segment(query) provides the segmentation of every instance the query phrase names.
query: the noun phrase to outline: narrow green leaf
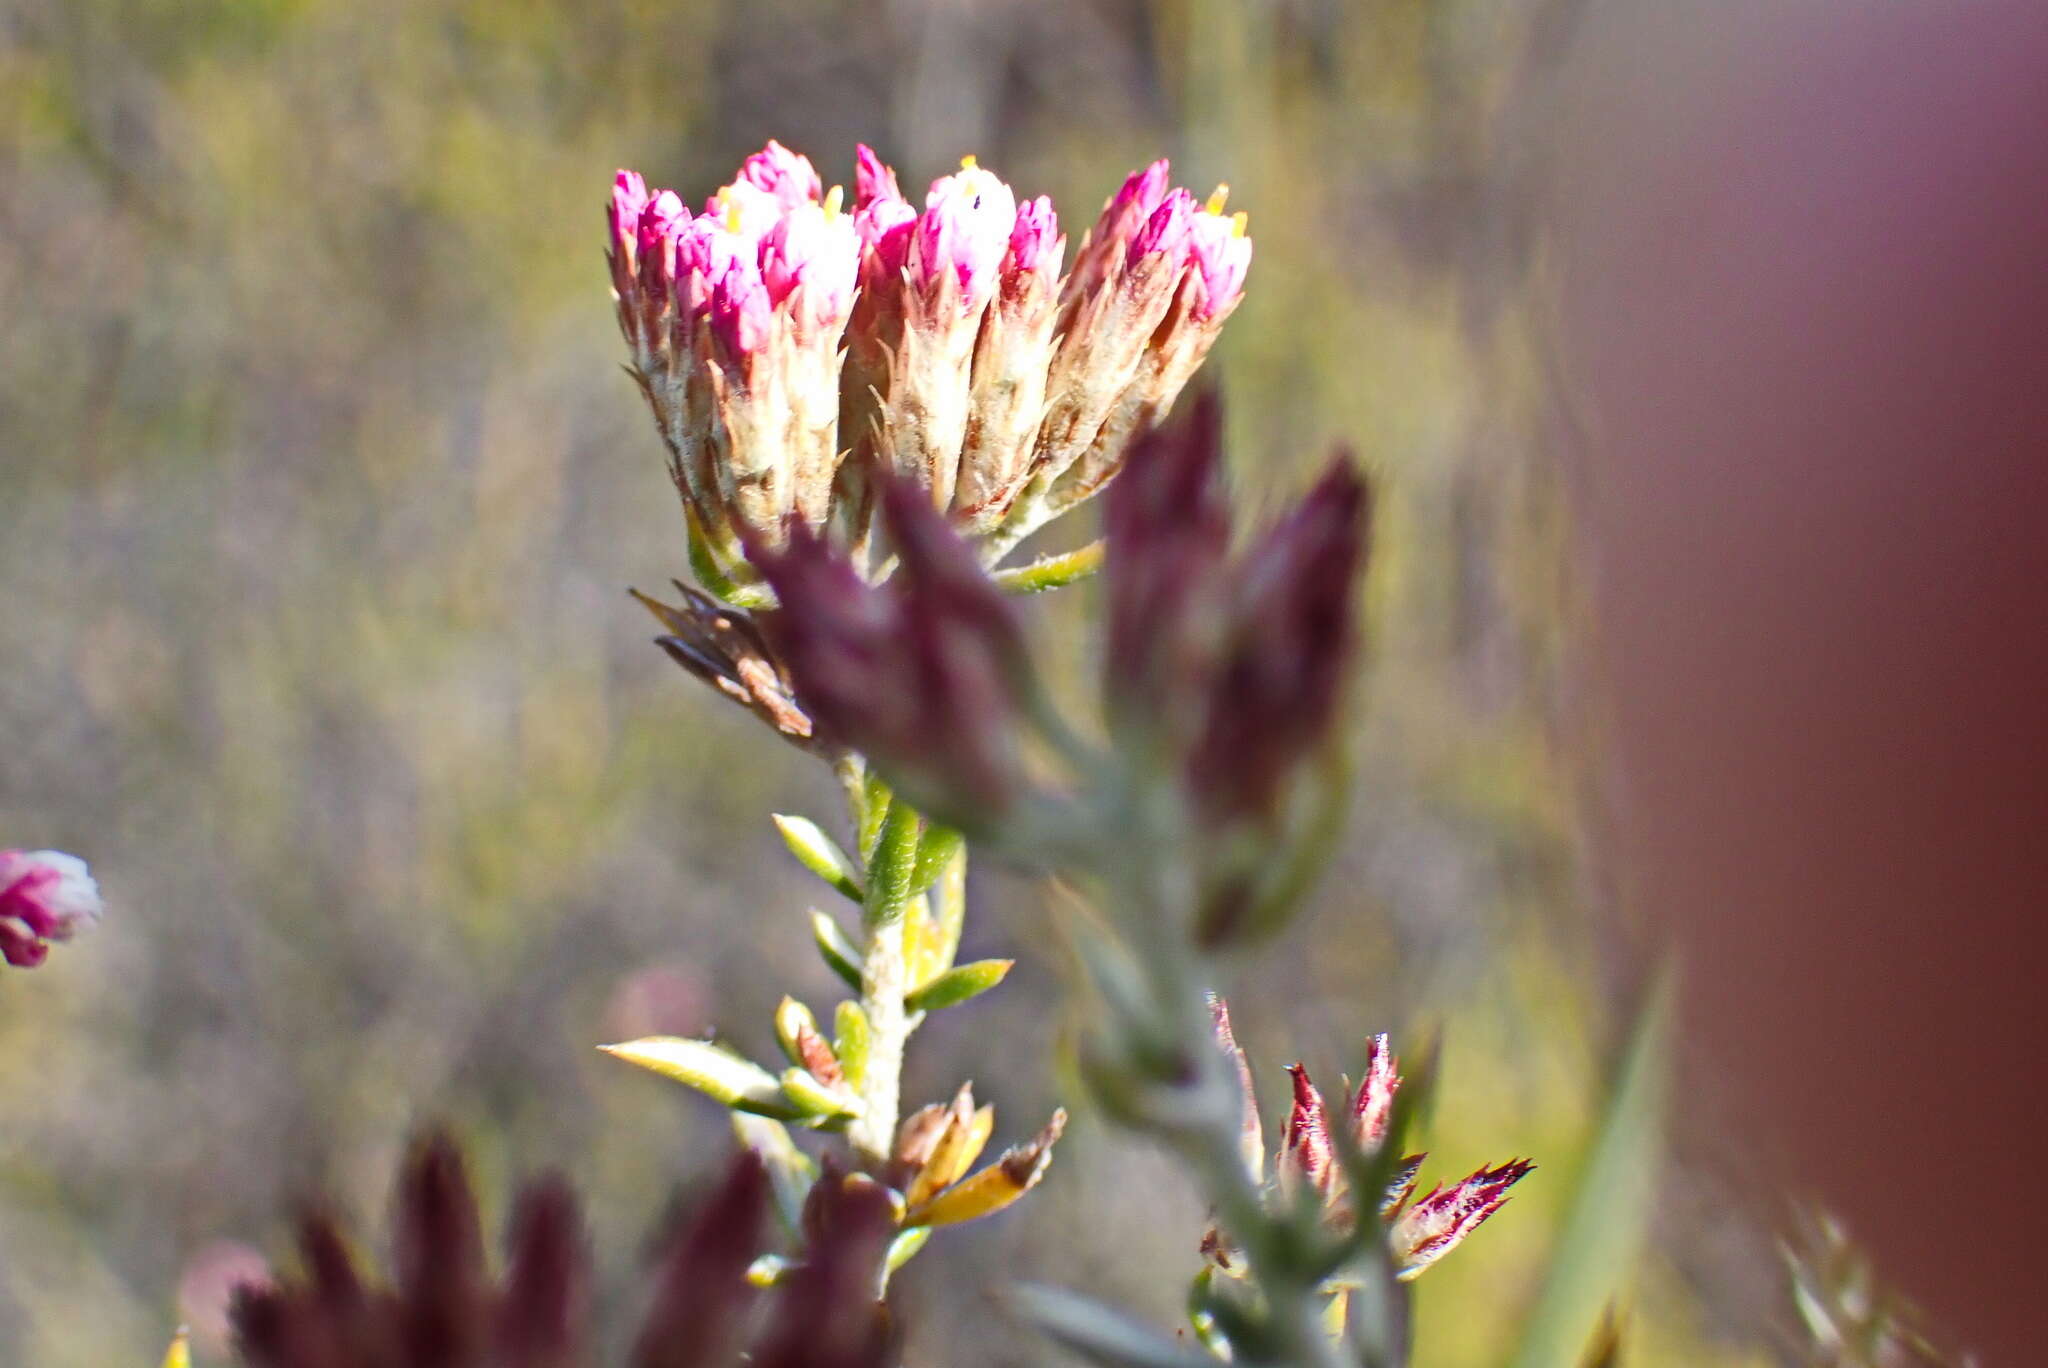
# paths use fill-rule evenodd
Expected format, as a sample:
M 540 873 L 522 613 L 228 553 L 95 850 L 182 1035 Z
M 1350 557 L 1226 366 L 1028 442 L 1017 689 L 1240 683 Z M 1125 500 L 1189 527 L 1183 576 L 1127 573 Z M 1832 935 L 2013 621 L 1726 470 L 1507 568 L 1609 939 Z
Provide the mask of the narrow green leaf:
M 1044 1285 L 1026 1284 L 1013 1288 L 1008 1295 L 1015 1308 L 1044 1334 L 1083 1359 L 1106 1368 L 1214 1368 L 1216 1360 L 1190 1350 L 1161 1331 L 1077 1293 Z
M 706 1041 L 675 1037 L 649 1037 L 625 1043 L 598 1047 L 604 1052 L 696 1089 L 725 1106 L 788 1120 L 799 1114 L 788 1103 L 776 1078 L 760 1067 L 722 1047 Z
M 883 824 L 892 805 L 893 795 L 886 782 L 878 772 L 871 767 L 864 771 L 862 782 L 863 793 L 858 838 L 859 850 L 865 865 L 871 863 Z
M 906 996 L 905 1006 L 914 1011 L 933 1011 L 959 1004 L 993 988 L 1004 979 L 1015 961 L 1005 959 L 989 959 L 958 966 L 942 973 Z
M 1091 577 L 1102 567 L 1107 542 L 1100 539 L 1073 551 L 1042 557 L 1026 565 L 994 571 L 992 577 L 998 587 L 1011 594 L 1036 594 L 1060 588 Z
M 898 919 L 913 893 L 911 883 L 915 870 L 920 823 L 919 817 L 909 805 L 899 800 L 892 800 L 878 836 L 868 868 L 867 895 L 864 904 L 864 923 L 870 931 L 893 924 Z
M 928 1226 L 918 1226 L 901 1232 L 892 1239 L 887 1251 L 885 1265 L 887 1274 L 893 1274 L 920 1252 L 929 1240 L 932 1228 Z
M 967 848 L 963 841 L 942 869 L 927 895 L 931 906 L 934 936 L 933 959 L 937 969 L 951 968 L 957 954 L 965 917 L 966 891 Z
M 1618 1301 L 1639 1260 L 1647 1233 L 1661 1151 L 1668 1077 L 1666 1068 L 1673 986 L 1668 969 L 1657 977 L 1640 1012 L 1614 1085 L 1603 1123 L 1586 1159 L 1540 1297 L 1524 1328 L 1514 1368 L 1571 1368 L 1594 1336 L 1608 1307 Z
M 820 1121 L 849 1118 L 858 1114 L 860 1109 L 857 1099 L 822 1083 L 805 1069 L 793 1066 L 782 1073 L 780 1081 L 782 1094 L 802 1117 Z
M 856 904 L 864 902 L 858 872 L 847 855 L 815 822 L 800 816 L 774 814 L 772 819 L 790 851 L 809 870 Z
M 810 912 L 814 942 L 826 964 L 846 983 L 857 991 L 861 986 L 860 952 L 836 921 L 823 911 L 813 908 Z
M 836 1007 L 834 1049 L 849 1087 L 857 1091 L 865 1080 L 872 1037 L 871 1025 L 859 1002 L 850 999 L 841 1001 Z
M 911 882 L 911 891 L 913 895 L 925 892 L 937 881 L 957 852 L 964 848 L 964 836 L 953 828 L 933 824 L 927 826 L 920 837 Z

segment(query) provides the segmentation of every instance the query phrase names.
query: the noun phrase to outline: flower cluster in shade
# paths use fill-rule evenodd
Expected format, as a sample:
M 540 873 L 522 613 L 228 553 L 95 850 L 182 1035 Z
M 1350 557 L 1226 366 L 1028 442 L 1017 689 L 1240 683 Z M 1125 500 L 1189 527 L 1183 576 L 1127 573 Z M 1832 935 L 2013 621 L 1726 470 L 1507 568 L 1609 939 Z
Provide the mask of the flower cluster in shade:
M 301 1273 L 293 1279 L 244 1286 L 231 1311 L 238 1355 L 247 1368 L 583 1368 L 595 1362 L 588 1244 L 573 1192 L 559 1179 L 540 1180 L 521 1193 L 510 1220 L 505 1268 L 494 1276 L 486 1258 L 480 1215 L 458 1149 L 443 1137 L 417 1145 L 402 1171 L 394 1211 L 393 1267 L 387 1284 L 364 1274 L 332 1219 L 311 1215 L 299 1230 Z M 749 1272 L 770 1240 L 771 1181 L 759 1157 L 743 1151 L 686 1220 L 663 1240 L 651 1292 L 623 1364 L 636 1368 L 878 1368 L 895 1361 L 895 1335 L 875 1295 L 876 1277 L 891 1231 L 889 1205 L 879 1185 L 859 1177 L 818 1184 L 801 1215 L 803 1249 L 771 1295 L 762 1292 Z
M 97 921 L 104 910 L 100 892 L 84 861 L 75 856 L 57 851 L 0 850 L 0 956 L 10 965 L 23 968 L 39 965 L 47 958 L 51 943 L 68 941 L 82 929 Z
M 1248 1060 L 1234 1036 L 1227 1006 L 1220 997 L 1210 1000 L 1216 1038 L 1235 1069 L 1243 1102 L 1240 1145 L 1242 1161 L 1255 1180 L 1267 1183 L 1271 1200 L 1278 1203 L 1319 1202 L 1329 1223 L 1348 1229 L 1366 1215 L 1365 1204 L 1384 1225 L 1397 1278 L 1411 1280 L 1454 1248 L 1506 1203 L 1511 1188 L 1536 1167 L 1522 1158 L 1479 1170 L 1456 1182 L 1439 1184 L 1417 1198 L 1417 1176 L 1428 1155 L 1408 1155 L 1392 1166 L 1390 1186 L 1361 1200 L 1349 1191 L 1333 1126 L 1343 1126 L 1349 1146 L 1370 1159 L 1389 1143 L 1395 1099 L 1402 1082 L 1388 1036 L 1381 1034 L 1372 1040 L 1362 1080 L 1339 1116 L 1334 1114 L 1300 1062 L 1290 1067 L 1292 1099 L 1284 1131 L 1268 1175 L 1265 1144 Z M 1203 1252 L 1222 1272 L 1238 1272 L 1241 1260 L 1221 1232 L 1212 1228 L 1203 1241 Z
M 921 488 L 971 536 L 1017 535 L 1093 494 L 1118 472 L 1127 442 L 1161 417 L 1193 374 L 1241 297 L 1252 250 L 1242 214 L 1225 214 L 1222 189 L 1205 202 L 1170 184 L 1164 160 L 1133 174 L 1111 198 L 1068 262 L 1058 214 L 1045 196 L 1025 200 L 971 157 L 914 203 L 871 149 L 859 147 L 853 204 L 824 184 L 809 160 L 771 141 L 694 215 L 674 191 L 650 188 L 637 172 L 619 171 L 608 208 L 609 263 L 631 365 L 665 440 L 701 563 L 742 582 L 753 543 L 779 544 L 791 522 L 863 545 L 874 500 L 869 471 L 884 467 Z
M 1118 757 L 1177 789 L 1188 821 L 1208 836 L 1198 933 L 1211 944 L 1236 939 L 1262 925 L 1277 866 L 1237 833 L 1285 834 L 1298 781 L 1324 749 L 1356 646 L 1357 585 L 1368 551 L 1370 504 L 1367 483 L 1342 451 L 1301 501 L 1241 551 L 1232 551 L 1232 516 L 1222 477 L 1220 406 L 1205 392 L 1179 417 L 1139 438 L 1107 499 L 1105 701 Z M 873 585 L 832 541 L 799 526 L 782 548 L 760 548 L 756 561 L 781 604 L 762 624 L 803 712 L 823 740 L 861 752 L 921 808 L 976 834 L 991 832 L 1009 814 L 1062 802 L 1034 769 L 1034 756 L 1073 743 L 1051 715 L 1016 606 L 983 569 L 971 543 L 905 479 L 882 480 L 881 519 L 900 564 L 887 583 Z

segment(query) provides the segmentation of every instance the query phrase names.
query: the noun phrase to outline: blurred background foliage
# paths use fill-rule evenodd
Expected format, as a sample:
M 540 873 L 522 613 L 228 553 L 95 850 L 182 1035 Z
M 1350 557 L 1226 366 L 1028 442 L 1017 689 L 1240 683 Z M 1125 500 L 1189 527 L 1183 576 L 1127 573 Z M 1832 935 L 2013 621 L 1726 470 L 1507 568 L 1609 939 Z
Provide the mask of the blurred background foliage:
M 1381 474 L 1383 495 L 1353 827 L 1312 914 L 1235 985 L 1236 1017 L 1276 1109 L 1284 1062 L 1355 1070 L 1369 1030 L 1441 1031 L 1447 1067 L 1427 1140 L 1446 1174 L 1517 1151 L 1543 1164 L 1500 1220 L 1422 1282 L 1422 1363 L 1492 1362 L 1536 1287 L 1597 1110 L 1612 1013 L 1585 909 L 1600 902 L 1581 855 L 1563 464 L 1542 345 L 1541 243 L 1529 208 L 1549 73 L 1574 7 L 1531 0 L 61 0 L 5 0 L 0 47 L 0 839 L 89 856 L 113 909 L 100 933 L 0 985 L 0 1361 L 53 1366 L 152 1362 L 176 1317 L 181 1270 L 223 1237 L 277 1251 L 290 1202 L 321 1189 L 370 1226 L 405 1138 L 424 1117 L 454 1122 L 501 1200 L 518 1172 L 558 1163 L 588 1189 L 602 1262 L 623 1283 L 651 1218 L 728 1143 L 716 1109 L 596 1054 L 599 1040 L 719 1025 L 760 1049 L 781 991 L 829 1005 L 836 987 L 807 948 L 808 881 L 783 855 L 765 811 L 835 811 L 827 776 L 663 660 L 624 590 L 680 572 L 684 551 L 655 436 L 619 362 L 601 257 L 599 208 L 615 165 L 701 197 L 771 135 L 850 182 L 853 141 L 870 140 L 917 184 L 973 151 L 1025 193 L 1052 192 L 1074 237 L 1127 170 L 1164 151 L 1197 189 L 1228 179 L 1259 244 L 1248 297 L 1217 354 L 1246 498 L 1270 502 L 1341 437 Z M 1080 1284 L 1175 1322 L 1202 1217 L 1172 1173 L 1083 1114 L 1040 1192 L 1003 1219 L 945 1234 L 904 1280 L 916 1364 L 1050 1362 L 1052 1351 L 990 1318 L 992 1294 L 1013 1274 Z M 937 1098 L 965 1076 L 999 1104 L 999 1140 L 1077 1091 L 1059 1067 L 1061 950 L 1043 892 L 981 869 L 968 952 L 1019 956 L 1011 983 L 918 1039 L 911 1095 Z M 1755 1361 L 1754 1306 L 1732 1304 L 1685 1211 L 1710 1205 L 1674 1184 L 1630 1315 L 1643 1363 Z M 1081 590 L 1038 610 L 1043 638 L 1078 663 L 1088 648 Z

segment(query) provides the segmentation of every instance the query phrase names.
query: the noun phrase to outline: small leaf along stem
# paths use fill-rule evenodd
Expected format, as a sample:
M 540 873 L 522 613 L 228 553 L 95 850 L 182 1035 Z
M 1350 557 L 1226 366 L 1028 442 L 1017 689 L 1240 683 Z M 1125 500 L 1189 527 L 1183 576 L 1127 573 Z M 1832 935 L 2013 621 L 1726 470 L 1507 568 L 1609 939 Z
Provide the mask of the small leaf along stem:
M 1024 565 L 995 571 L 991 576 L 1000 588 L 1011 594 L 1036 594 L 1058 589 L 1089 578 L 1096 574 L 1103 564 L 1106 542 L 1099 539 L 1073 551 L 1045 556 Z
M 903 915 L 914 894 L 924 824 L 915 810 L 892 794 L 856 760 L 838 767 L 864 857 L 863 947 L 860 968 L 860 1008 L 868 1026 L 865 1069 L 859 1085 L 861 1112 L 848 1127 L 847 1139 L 864 1158 L 878 1163 L 889 1158 L 900 1109 L 901 1075 L 906 1044 L 922 1016 L 906 1006 L 906 996 L 914 987 L 905 936 L 908 919 Z M 966 857 L 963 843 L 945 859 L 945 882 L 957 889 Z M 950 931 L 957 941 L 957 919 Z

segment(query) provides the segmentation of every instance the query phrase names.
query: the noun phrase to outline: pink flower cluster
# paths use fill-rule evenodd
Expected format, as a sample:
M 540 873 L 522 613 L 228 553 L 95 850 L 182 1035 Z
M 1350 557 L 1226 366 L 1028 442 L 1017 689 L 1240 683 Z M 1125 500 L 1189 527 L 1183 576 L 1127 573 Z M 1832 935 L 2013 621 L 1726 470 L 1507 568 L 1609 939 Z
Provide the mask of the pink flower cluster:
M 55 851 L 0 850 L 0 957 L 13 967 L 35 967 L 46 959 L 50 943 L 66 941 L 98 919 L 104 909 L 100 893 L 84 862 L 73 855 Z
M 1416 1200 L 1416 1176 L 1427 1156 L 1417 1153 L 1394 1165 L 1390 1189 L 1366 1198 L 1385 1227 L 1396 1274 L 1403 1280 L 1412 1279 L 1455 1247 L 1506 1203 L 1510 1189 L 1535 1167 L 1521 1158 L 1477 1171 L 1457 1182 L 1438 1185 Z M 1333 1220 L 1347 1226 L 1359 1219 L 1362 1205 L 1348 1194 L 1327 1104 L 1302 1064 L 1291 1065 L 1292 1101 L 1276 1163 L 1278 1189 L 1286 1201 L 1297 1201 L 1304 1192 L 1313 1192 Z M 1389 1141 L 1395 1099 L 1402 1083 L 1387 1035 L 1372 1039 L 1362 1080 L 1343 1117 L 1350 1148 L 1367 1157 L 1377 1155 Z M 1232 1031 L 1228 1009 L 1221 998 L 1210 1000 L 1216 1038 L 1237 1076 L 1243 1107 L 1241 1150 L 1248 1170 L 1257 1178 L 1264 1176 L 1264 1146 L 1249 1064 Z M 1223 1271 L 1235 1271 L 1236 1254 L 1219 1231 L 1210 1231 L 1203 1250 Z
M 694 215 L 673 191 L 651 190 L 637 172 L 619 171 L 608 210 L 611 274 L 633 367 L 662 429 L 699 544 L 722 574 L 747 580 L 750 543 L 780 544 L 792 520 L 863 542 L 874 510 L 869 469 L 886 465 L 926 490 L 972 534 L 1015 537 L 1093 493 L 1117 471 L 1125 443 L 1165 413 L 1241 297 L 1251 252 L 1243 215 L 1224 215 L 1221 190 L 1206 205 L 1168 184 L 1165 161 L 1134 174 L 1109 202 L 1063 277 L 1066 242 L 1049 199 L 1025 199 L 972 159 L 931 183 L 920 208 L 903 195 L 894 171 L 864 145 L 857 150 L 854 205 L 849 213 L 806 158 L 771 141 Z

